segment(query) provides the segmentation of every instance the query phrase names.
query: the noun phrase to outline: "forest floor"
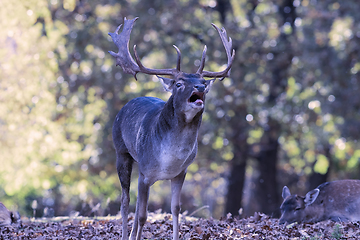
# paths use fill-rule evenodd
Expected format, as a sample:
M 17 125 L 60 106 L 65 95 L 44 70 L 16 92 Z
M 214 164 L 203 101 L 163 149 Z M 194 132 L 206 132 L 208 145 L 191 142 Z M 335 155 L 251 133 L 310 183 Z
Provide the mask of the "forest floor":
M 228 216 L 220 220 L 196 218 L 182 215 L 180 225 L 180 239 L 289 239 L 313 240 L 317 239 L 360 239 L 360 223 L 356 222 L 350 223 L 337 223 L 330 221 L 325 221 L 314 224 L 301 224 L 279 225 L 278 220 L 260 213 L 256 213 L 252 217 L 238 219 Z M 29 219 L 23 218 L 21 223 L 16 226 L 6 227 L 0 228 L 0 240 L 5 239 L 119 239 L 121 232 L 121 217 L 97 217 L 93 218 L 77 217 L 73 218 L 67 217 L 57 217 L 49 219 Z M 171 214 L 156 212 L 158 213 L 149 213 L 147 222 L 144 228 L 143 235 L 144 239 L 172 239 L 172 225 Z M 129 232 L 134 218 L 132 213 L 129 217 Z

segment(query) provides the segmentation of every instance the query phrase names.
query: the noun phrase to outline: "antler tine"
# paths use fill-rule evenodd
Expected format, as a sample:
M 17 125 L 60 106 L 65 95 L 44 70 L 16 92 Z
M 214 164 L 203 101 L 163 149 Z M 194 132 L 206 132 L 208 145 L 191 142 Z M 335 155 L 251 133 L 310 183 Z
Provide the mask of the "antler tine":
M 138 56 L 136 49 L 136 45 L 134 45 L 133 48 L 134 53 L 136 62 L 141 70 L 142 70 L 146 69 L 141 62 Z
M 110 32 L 108 33 L 119 50 L 117 53 L 110 51 L 109 52 L 112 56 L 116 58 L 116 65 L 121 66 L 124 72 L 133 75 L 137 80 L 136 75 L 139 71 L 140 72 L 151 75 L 176 75 L 179 71 L 179 58 L 178 61 L 178 65 L 177 69 L 152 69 L 144 67 L 141 62 L 137 54 L 136 49 L 136 45 L 134 46 L 134 50 L 136 62 L 134 60 L 131 55 L 129 51 L 129 44 L 130 36 L 134 23 L 138 18 L 138 17 L 131 20 L 127 20 L 125 16 L 124 21 L 124 25 L 123 30 L 119 35 L 118 32 L 123 24 L 119 25 L 115 32 L 113 33 Z
M 201 61 L 200 66 L 196 73 L 198 74 L 202 74 L 205 64 L 206 56 L 207 47 L 205 44 L 204 49 L 202 54 L 202 58 Z
M 220 72 L 217 72 L 203 71 L 202 76 L 205 77 L 221 77 L 220 81 L 229 76 L 230 75 L 230 71 L 235 55 L 235 50 L 233 49 L 231 55 L 232 43 L 232 39 L 229 37 L 228 39 L 226 31 L 223 27 L 221 30 L 216 26 L 216 25 L 212 23 L 212 25 L 218 32 L 225 48 L 228 60 L 226 69 Z
M 177 71 L 181 72 L 180 71 L 181 57 L 181 53 L 178 47 L 174 45 L 172 46 L 176 49 L 178 58 L 177 59 L 177 69 L 176 67 Z

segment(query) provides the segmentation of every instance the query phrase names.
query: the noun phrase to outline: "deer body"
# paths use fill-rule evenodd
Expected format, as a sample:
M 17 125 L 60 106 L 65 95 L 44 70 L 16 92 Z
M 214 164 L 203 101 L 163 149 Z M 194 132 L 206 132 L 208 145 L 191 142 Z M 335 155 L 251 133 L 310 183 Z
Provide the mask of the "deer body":
M 298 222 L 317 222 L 325 220 L 342 221 L 360 221 L 360 180 L 338 180 L 340 181 L 327 182 L 320 185 L 317 188 L 310 191 L 303 197 L 296 195 L 291 195 L 289 190 L 285 185 L 282 195 L 284 200 L 281 206 L 282 215 L 280 219 L 280 223 L 289 222 L 287 223 Z
M 134 160 L 139 163 L 139 170 L 143 173 L 145 182 L 151 185 L 158 180 L 171 179 L 178 175 L 191 164 L 197 152 L 197 131 L 201 121 L 201 116 L 203 109 L 200 109 L 198 116 L 191 122 L 183 125 L 179 124 L 184 116 L 174 113 L 173 98 L 172 96 L 167 103 L 157 98 L 149 97 L 141 97 L 132 100 L 122 108 L 116 117 L 113 128 L 113 137 L 116 149 L 121 149 L 121 152 L 128 152 Z
M 178 215 L 180 210 L 179 194 L 185 177 L 187 167 L 193 162 L 197 152 L 197 131 L 201 121 L 201 117 L 203 110 L 203 106 L 198 108 L 198 114 L 187 124 L 182 123 L 185 113 L 175 111 L 174 97 L 172 95 L 166 103 L 159 99 L 151 97 L 141 97 L 132 100 L 122 108 L 116 117 L 113 127 L 113 139 L 117 154 L 117 168 L 123 191 L 123 201 L 129 199 L 128 192 L 130 184 L 130 178 L 131 170 L 126 170 L 132 167 L 134 161 L 138 163 L 139 172 L 138 197 L 134 224 L 131 237 L 139 239 L 141 236 L 141 231 L 146 219 L 147 203 L 149 188 L 152 184 L 159 180 L 172 179 L 172 191 L 173 195 L 172 210 L 174 214 Z M 128 213 L 128 209 L 123 209 L 123 222 Z M 126 236 L 123 229 L 123 238 Z M 187 104 L 187 99 L 183 102 Z M 177 216 L 173 219 L 177 221 Z
M 121 209 L 122 221 L 122 240 L 128 239 L 127 220 L 130 198 L 129 194 L 131 174 L 133 163 L 137 161 L 139 170 L 138 191 L 134 223 L 131 233 L 131 239 L 141 239 L 142 230 L 147 218 L 147 204 L 150 186 L 159 180 L 171 180 L 171 210 L 173 218 L 173 239 L 178 240 L 179 236 L 178 218 L 180 210 L 180 193 L 185 177 L 187 168 L 193 161 L 197 153 L 197 137 L 204 109 L 205 97 L 213 82 L 218 77 L 222 79 L 228 76 L 234 56 L 234 52 L 230 56 L 231 40 L 227 39 L 226 32 L 213 25 L 219 33 L 225 48 L 228 59 L 228 67 L 221 72 L 209 72 L 204 70 L 206 48 L 205 46 L 199 70 L 194 75 L 180 71 L 180 64 L 181 54 L 178 48 L 174 46 L 178 54 L 178 60 L 176 69 L 150 69 L 143 66 L 140 61 L 134 48 L 136 64 L 128 50 L 130 32 L 136 19 L 130 20 L 124 19 L 124 30 L 118 34 L 121 24 L 115 32 L 109 34 L 119 49 L 118 53 L 110 52 L 116 59 L 116 63 L 122 67 L 124 72 L 132 74 L 136 77 L 138 72 L 154 75 L 169 75 L 173 78 L 158 77 L 166 90 L 172 93 L 167 102 L 153 97 L 139 97 L 128 102 L 118 113 L 113 124 L 113 140 L 116 152 L 117 161 L 116 166 L 122 189 Z M 204 77 L 215 77 L 211 80 L 205 80 Z

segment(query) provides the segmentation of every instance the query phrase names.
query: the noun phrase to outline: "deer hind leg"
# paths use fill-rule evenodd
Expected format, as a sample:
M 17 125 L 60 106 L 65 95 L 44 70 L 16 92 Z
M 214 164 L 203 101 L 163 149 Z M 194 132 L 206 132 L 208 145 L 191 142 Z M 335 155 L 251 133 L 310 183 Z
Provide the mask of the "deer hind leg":
M 142 231 L 147 219 L 147 207 L 149 195 L 149 191 L 150 185 L 144 182 L 144 176 L 140 173 L 139 172 L 138 187 L 138 194 L 136 207 L 135 216 L 133 227 L 130 238 L 133 239 L 139 240 L 141 239 Z
M 180 203 L 180 194 L 185 177 L 186 173 L 186 169 L 185 171 L 181 172 L 178 176 L 171 180 L 171 189 L 172 193 L 171 202 L 171 208 L 173 220 L 173 238 L 174 240 L 178 240 L 179 238 L 179 223 Z
M 128 238 L 128 232 L 127 228 L 128 218 L 129 206 L 130 198 L 129 191 L 130 189 L 131 175 L 133 163 L 134 159 L 130 156 L 131 155 L 127 153 L 125 154 L 117 154 L 117 168 L 118 174 L 122 189 L 121 205 L 122 227 L 122 240 L 127 240 Z

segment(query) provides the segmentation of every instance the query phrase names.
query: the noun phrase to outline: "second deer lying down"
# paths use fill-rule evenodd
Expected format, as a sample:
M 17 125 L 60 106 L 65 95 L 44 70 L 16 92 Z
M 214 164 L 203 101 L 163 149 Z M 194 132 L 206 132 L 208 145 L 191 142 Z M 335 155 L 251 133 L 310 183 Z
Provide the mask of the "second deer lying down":
M 280 220 L 280 224 L 287 222 L 288 223 L 299 222 L 317 222 L 329 219 L 335 221 L 360 221 L 360 180 L 338 180 L 340 181 L 327 182 L 320 185 L 315 189 L 308 192 L 305 197 L 291 194 L 288 188 L 284 186 L 282 194 L 284 200 L 280 208 L 282 213 Z
M 204 49 L 200 66 L 196 73 L 191 74 L 180 71 L 181 54 L 178 48 L 174 46 L 178 54 L 177 68 L 171 69 L 150 69 L 143 66 L 139 59 L 134 46 L 136 63 L 131 56 L 128 49 L 130 35 L 135 19 L 128 21 L 125 17 L 123 31 L 118 34 L 121 24 L 114 33 L 109 33 L 119 50 L 119 53 L 109 52 L 116 60 L 116 64 L 121 66 L 124 72 L 135 75 L 139 72 L 151 75 L 169 75 L 173 78 L 159 77 L 165 89 L 172 93 L 167 102 L 153 97 L 141 97 L 133 99 L 124 106 L 117 115 L 113 125 L 113 140 L 116 151 L 117 161 L 117 169 L 122 189 L 121 211 L 122 219 L 122 239 L 128 239 L 127 223 L 130 195 L 129 197 L 130 181 L 133 163 L 137 161 L 139 170 L 138 187 L 138 196 L 136 204 L 135 217 L 130 239 L 141 239 L 142 230 L 147 218 L 147 205 L 150 186 L 159 180 L 171 179 L 171 208 L 173 219 L 173 239 L 179 239 L 178 217 L 180 210 L 180 193 L 185 177 L 187 168 L 193 161 L 197 153 L 197 137 L 205 102 L 205 96 L 214 80 L 218 78 L 222 79 L 228 76 L 234 57 L 234 50 L 231 56 L 232 41 L 227 39 L 226 31 L 213 25 L 219 33 L 225 48 L 228 59 L 228 65 L 226 69 L 220 72 L 214 72 L 204 71 L 206 47 Z M 204 77 L 210 77 L 215 79 L 205 81 Z

